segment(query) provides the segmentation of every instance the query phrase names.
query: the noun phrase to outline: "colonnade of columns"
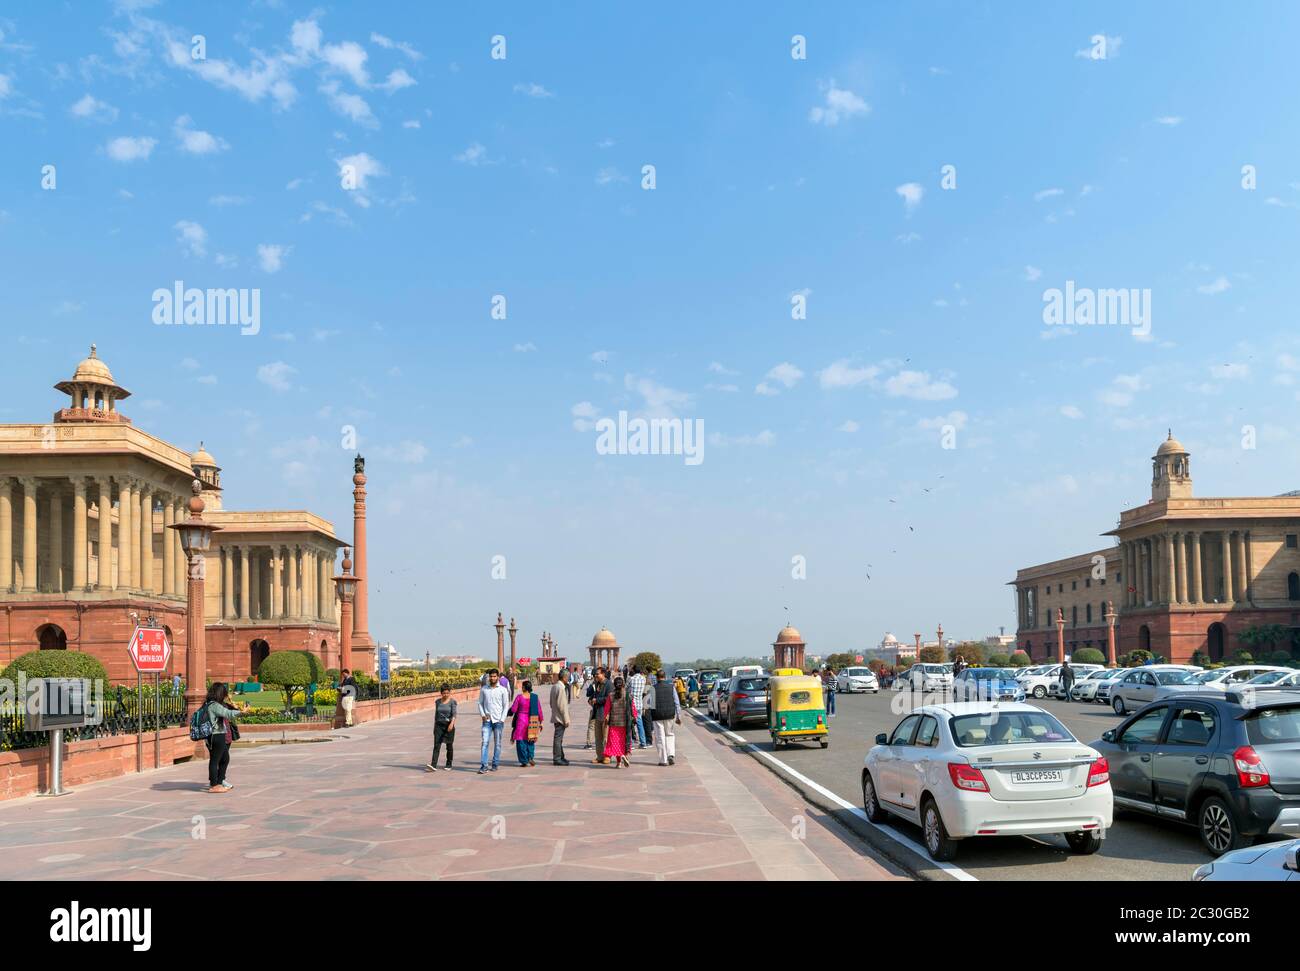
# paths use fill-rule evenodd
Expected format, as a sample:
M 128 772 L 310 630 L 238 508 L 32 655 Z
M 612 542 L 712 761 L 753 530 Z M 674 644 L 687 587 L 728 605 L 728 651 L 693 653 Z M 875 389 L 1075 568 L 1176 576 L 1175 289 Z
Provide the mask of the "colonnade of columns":
M 184 518 L 184 496 L 146 478 L 123 475 L 96 476 L 0 476 L 0 591 L 16 593 L 57 593 L 94 590 L 177 597 L 185 596 L 185 561 L 176 532 L 165 527 Z M 91 535 L 90 508 L 93 501 L 97 516 L 95 535 Z M 115 497 L 118 503 L 116 529 L 112 516 Z
M 617 647 L 590 647 L 590 662 L 592 667 L 605 667 L 612 671 L 617 670 L 619 666 L 619 656 L 621 648 Z
M 1244 603 L 1254 599 L 1249 580 L 1254 573 L 1250 530 L 1227 530 L 1214 531 L 1168 530 L 1121 543 L 1124 573 L 1127 578 L 1124 604 L 1130 608 L 1155 604 Z
M 222 544 L 210 554 L 220 568 L 220 620 L 228 622 L 287 621 L 319 621 L 338 623 L 339 610 L 334 593 L 333 575 L 335 554 L 333 550 L 308 543 L 278 544 L 235 544 Z

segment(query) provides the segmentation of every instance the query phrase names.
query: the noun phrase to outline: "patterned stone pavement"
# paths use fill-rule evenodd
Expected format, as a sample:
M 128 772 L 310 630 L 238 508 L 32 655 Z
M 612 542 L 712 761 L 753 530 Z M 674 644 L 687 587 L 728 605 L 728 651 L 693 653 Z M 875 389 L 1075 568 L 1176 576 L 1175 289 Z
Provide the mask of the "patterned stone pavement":
M 234 749 L 229 779 L 237 788 L 226 794 L 206 794 L 206 763 L 192 763 L 86 786 L 58 799 L 32 797 L 0 803 L 0 879 L 93 880 L 223 879 L 296 880 L 542 879 L 717 880 L 812 879 L 904 879 L 756 762 L 687 718 L 679 729 L 676 766 L 657 767 L 653 749 L 635 750 L 631 769 L 594 765 L 582 744 L 585 721 L 569 731 L 579 744 L 566 746 L 572 766 L 551 765 L 549 726 L 537 748 L 538 767 L 521 769 L 507 741 L 500 771 L 478 776 L 478 718 L 472 713 L 462 721 L 454 771 L 427 773 L 433 727 L 430 714 L 407 715 L 335 733 L 331 741 Z

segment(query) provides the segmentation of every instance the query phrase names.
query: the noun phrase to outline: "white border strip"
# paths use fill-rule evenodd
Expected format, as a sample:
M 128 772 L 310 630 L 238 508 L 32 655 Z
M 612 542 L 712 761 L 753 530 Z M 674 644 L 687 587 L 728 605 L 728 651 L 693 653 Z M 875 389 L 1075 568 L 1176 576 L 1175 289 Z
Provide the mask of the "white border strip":
M 892 828 L 873 823 L 867 817 L 863 809 L 843 799 L 833 792 L 797 771 L 743 737 L 720 725 L 715 725 L 699 713 L 697 709 L 692 709 L 698 720 L 704 721 L 706 725 L 740 744 L 744 748 L 771 763 L 804 785 L 814 790 L 841 808 L 849 811 L 877 832 L 900 844 L 927 861 L 928 865 L 942 870 L 959 881 L 978 882 L 978 878 L 954 864 L 934 861 L 922 845 Z

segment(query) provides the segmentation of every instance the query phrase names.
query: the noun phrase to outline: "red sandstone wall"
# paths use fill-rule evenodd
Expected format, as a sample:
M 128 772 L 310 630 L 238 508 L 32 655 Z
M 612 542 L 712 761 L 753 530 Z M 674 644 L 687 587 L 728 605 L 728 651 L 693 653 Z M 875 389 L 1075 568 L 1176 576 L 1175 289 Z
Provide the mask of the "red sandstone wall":
M 390 702 L 386 697 L 382 703 L 382 716 L 379 701 L 366 701 L 357 703 L 354 708 L 354 724 L 423 711 L 432 711 L 439 696 L 435 693 L 395 698 Z M 460 706 L 460 715 L 466 714 L 465 708 L 466 704 L 476 705 L 479 692 L 477 687 L 455 690 L 451 692 L 453 698 L 457 700 Z M 342 724 L 340 708 L 336 722 L 336 727 Z M 468 712 L 472 717 L 478 717 L 475 709 Z
M 136 735 L 120 735 L 87 741 L 70 742 L 65 745 L 63 769 L 63 786 L 71 790 L 78 785 L 132 773 L 136 771 Z M 0 753 L 0 800 L 30 795 L 46 790 L 49 785 L 48 746 Z M 161 734 L 161 765 L 166 766 L 198 756 L 206 762 L 206 751 L 202 744 L 190 741 L 187 728 L 166 729 Z M 153 735 L 147 734 L 144 739 L 143 752 L 145 770 L 153 768 Z

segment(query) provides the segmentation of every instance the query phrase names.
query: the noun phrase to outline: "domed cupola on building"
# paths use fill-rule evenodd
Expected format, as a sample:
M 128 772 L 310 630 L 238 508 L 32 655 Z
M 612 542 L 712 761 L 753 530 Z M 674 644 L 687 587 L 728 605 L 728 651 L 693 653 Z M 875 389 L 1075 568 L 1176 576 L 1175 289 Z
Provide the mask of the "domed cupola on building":
M 1159 446 L 1153 458 L 1152 501 L 1188 498 L 1192 498 L 1192 481 L 1190 473 L 1190 455 L 1184 446 L 1173 437 L 1170 429 L 1167 439 Z
M 70 406 L 61 409 L 53 415 L 56 423 L 78 423 L 93 422 L 130 424 L 130 419 L 117 411 L 117 403 L 130 396 L 130 392 L 116 384 L 107 365 L 97 357 L 97 345 L 91 344 L 90 355 L 79 363 L 71 379 L 55 384 L 55 389 L 69 395 L 71 399 Z
M 214 458 L 204 447 L 203 442 L 200 442 L 200 448 L 190 457 L 194 476 L 202 485 L 203 497 L 208 509 L 219 512 L 222 508 L 221 469 Z

